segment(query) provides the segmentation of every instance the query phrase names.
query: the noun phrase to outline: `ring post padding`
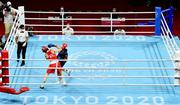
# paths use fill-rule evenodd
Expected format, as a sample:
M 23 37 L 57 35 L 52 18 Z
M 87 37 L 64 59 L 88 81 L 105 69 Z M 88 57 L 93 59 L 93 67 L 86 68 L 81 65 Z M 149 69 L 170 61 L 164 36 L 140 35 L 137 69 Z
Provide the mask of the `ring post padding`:
M 161 34 L 161 7 L 155 7 L 155 35 L 160 36 Z
M 179 77 L 180 75 L 180 51 L 176 51 L 174 59 L 175 59 L 175 65 L 177 69 L 175 71 L 175 77 L 178 76 Z M 180 78 L 179 78 L 175 78 L 175 79 L 174 83 L 179 85 L 180 83 Z
M 168 19 L 168 25 L 170 29 L 171 33 L 173 33 L 173 23 L 174 11 L 174 7 L 171 6 L 170 9 L 170 11 L 168 11 L 169 18 Z
M 3 66 L 2 71 L 2 77 L 3 75 L 2 80 L 3 85 L 4 84 L 9 83 L 9 77 L 8 76 L 6 77 L 4 76 L 9 75 L 9 71 L 8 67 L 9 67 L 8 55 L 8 51 L 6 50 L 2 50 L 1 54 L 2 58 L 2 68 Z
M 165 17 L 167 21 L 167 23 L 172 34 L 173 32 L 173 22 L 174 12 L 175 10 L 173 6 L 169 7 L 169 8 L 162 11 L 165 15 L 166 13 Z

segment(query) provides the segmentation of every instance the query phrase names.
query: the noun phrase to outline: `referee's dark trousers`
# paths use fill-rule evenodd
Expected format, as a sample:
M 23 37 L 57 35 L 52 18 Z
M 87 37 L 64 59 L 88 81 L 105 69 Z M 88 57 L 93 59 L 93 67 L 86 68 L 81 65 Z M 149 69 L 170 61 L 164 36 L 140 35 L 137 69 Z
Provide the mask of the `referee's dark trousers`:
M 18 45 L 17 50 L 17 56 L 18 62 L 19 62 L 21 51 L 22 53 L 22 59 L 25 59 L 26 54 L 27 42 L 25 46 L 22 45 L 26 42 L 18 42 L 18 43 L 17 47 Z M 21 60 L 23 61 L 21 62 L 25 64 L 25 60 Z

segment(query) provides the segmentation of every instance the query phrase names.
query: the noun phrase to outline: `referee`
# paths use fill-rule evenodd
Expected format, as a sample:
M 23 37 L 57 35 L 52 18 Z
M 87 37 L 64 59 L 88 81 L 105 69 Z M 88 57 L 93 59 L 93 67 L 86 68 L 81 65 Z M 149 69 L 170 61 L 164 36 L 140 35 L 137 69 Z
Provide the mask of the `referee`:
M 21 51 L 22 53 L 22 60 L 23 58 L 21 65 L 22 66 L 26 65 L 25 64 L 25 61 L 26 51 L 28 39 L 28 33 L 29 32 L 25 31 L 25 26 L 24 25 L 20 25 L 19 28 L 18 32 L 17 30 L 17 36 L 16 34 L 15 39 L 17 46 L 17 62 L 19 62 Z

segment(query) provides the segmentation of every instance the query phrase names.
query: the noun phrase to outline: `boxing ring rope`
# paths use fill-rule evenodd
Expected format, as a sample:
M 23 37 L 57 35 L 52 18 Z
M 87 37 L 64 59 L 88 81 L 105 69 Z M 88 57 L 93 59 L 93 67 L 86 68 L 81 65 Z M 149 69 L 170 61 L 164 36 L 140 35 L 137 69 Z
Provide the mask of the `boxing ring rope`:
M 161 37 L 162 37 L 164 44 L 166 48 L 170 57 L 170 59 L 173 59 L 173 54 L 172 53 L 174 52 L 171 50 L 171 47 L 168 41 L 167 41 L 167 38 L 163 29 L 161 26 L 162 32 L 163 34 L 161 34 Z M 176 51 L 174 50 L 174 51 Z M 163 34 L 164 34 L 164 35 Z
M 169 44 L 165 37 L 166 37 L 165 34 L 165 33 L 162 27 L 161 28 L 163 34 L 161 34 L 162 39 L 166 48 L 171 60 L 173 60 L 173 57 L 171 49 L 170 51 L 169 48 L 171 46 L 168 46 Z M 172 62 L 174 66 L 175 66 L 174 62 Z
M 107 70 L 163 70 L 161 69 L 166 70 L 175 70 L 179 68 L 167 67 L 163 67 L 165 68 L 159 67 L 130 67 L 126 68 L 118 67 L 65 67 L 61 68 L 51 67 L 41 67 L 37 66 L 39 67 L 2 67 L 3 68 L 16 69 L 20 69 L 21 71 L 22 68 L 25 69 L 39 69 L 37 70 L 45 69 L 49 69 L 47 68 L 52 69 L 65 69 L 75 71 L 76 70 L 80 71 L 78 70 L 102 70 L 100 71 Z
M 172 57 L 172 55 L 171 55 L 169 50 L 168 49 L 168 45 L 167 47 L 166 42 L 162 33 L 161 32 L 161 37 L 165 46 L 165 47 L 167 50 L 169 56 L 171 60 L 171 62 L 173 65 L 173 67 L 176 67 L 175 63 L 176 61 L 174 63 L 173 59 L 174 60 Z M 174 83 L 180 84 L 179 83 L 174 81 Z M 165 71 L 166 73 L 166 75 L 168 75 L 167 71 Z M 179 80 L 178 78 L 177 80 Z M 164 35 L 165 35 L 165 34 L 164 33 Z M 175 79 L 176 79 L 176 78 L 175 77 Z
M 25 24 L 26 26 L 35 27 L 61 27 L 61 30 L 63 30 L 65 22 L 66 21 L 102 21 L 102 17 L 100 18 L 79 18 L 75 17 L 71 18 L 64 18 L 64 14 L 79 15 L 104 15 L 108 15 L 109 18 L 107 19 L 103 19 L 108 21 L 111 23 L 108 25 L 80 25 L 82 24 L 72 25 L 70 24 L 71 27 L 94 27 L 92 28 L 98 27 L 102 27 L 106 28 L 108 27 L 111 29 L 107 29 L 110 31 L 76 31 L 75 29 L 75 34 L 97 34 L 111 34 L 115 31 L 114 30 L 113 28 L 124 27 L 124 28 L 129 27 L 135 27 L 133 28 L 140 27 L 150 27 L 152 28 L 156 25 L 132 25 L 116 25 L 112 22 L 125 21 L 153 21 L 156 19 L 152 18 L 130 18 L 128 17 L 124 18 L 120 18 L 116 19 L 112 18 L 112 15 L 116 14 L 121 15 L 138 14 L 151 14 L 155 15 L 155 12 L 112 12 L 114 13 L 110 12 L 54 12 L 36 11 L 25 11 L 26 14 L 58 14 L 59 17 L 57 18 L 50 17 L 46 18 L 42 17 L 36 18 L 38 17 L 31 18 L 33 17 L 26 17 L 25 20 L 36 21 L 36 20 L 39 21 L 57 21 L 61 22 L 60 25 L 55 25 L 57 24 L 52 25 L 46 24 Z M 137 31 L 126 31 L 126 34 L 152 34 L 153 36 L 154 32 L 154 31 L 141 32 Z M 33 31 L 29 31 L 27 32 L 44 33 L 62 33 L 62 31 L 53 31 L 47 30 L 49 31 L 42 30 L 44 31 L 38 30 L 39 31 L 34 30 Z
M 156 25 L 112 25 L 115 27 L 153 27 Z M 45 27 L 60 27 L 63 25 L 51 25 L 37 24 L 24 24 L 27 26 L 36 26 L 40 27 L 38 26 Z M 102 25 L 104 26 L 100 25 L 71 25 L 69 26 L 78 27 L 106 27 L 110 25 Z
M 162 18 L 161 23 L 162 24 L 161 29 L 163 34 L 162 35 L 163 38 L 161 39 L 164 39 L 164 42 L 167 47 L 169 52 L 170 52 L 171 60 L 174 56 L 174 55 L 176 52 L 177 51 L 180 49 L 177 44 L 174 38 L 174 37 L 171 32 L 168 26 L 164 16 L 162 12 L 161 14 Z
M 162 28 L 165 27 L 163 21 L 162 23 L 163 27 L 162 25 L 161 29 L 164 35 L 164 40 L 165 38 L 166 44 L 167 44 L 172 56 L 175 54 L 176 49 L 168 34 L 168 32 L 164 29 Z M 174 38 L 173 37 L 173 39 L 174 39 Z
M 112 34 L 112 32 L 110 31 L 75 31 L 75 33 L 98 33 L 96 34 L 101 33 L 105 33 L 103 34 L 108 33 Z M 31 32 L 44 33 L 60 33 L 63 31 L 28 31 L 26 32 Z M 126 34 L 130 34 L 129 33 L 133 34 L 138 33 L 138 34 L 147 33 L 153 34 L 155 32 L 151 31 L 141 32 L 137 31 L 134 31 L 130 32 L 126 32 Z
M 60 59 L 57 61 L 73 61 L 88 62 L 155 62 L 166 61 L 170 61 L 168 62 L 173 61 L 177 62 L 180 61 L 180 59 L 170 59 L 166 58 L 168 59 L 70 59 L 66 60 Z M 21 60 L 30 61 L 48 61 L 45 59 L 23 59 Z M 16 58 L 11 58 L 9 59 L 2 59 L 5 60 L 10 60 L 15 61 L 18 59 Z
M 157 86 L 180 86 L 179 84 L 125 84 L 127 83 L 121 84 L 116 83 L 112 84 L 109 84 L 105 83 L 107 84 L 101 83 L 102 84 L 96 83 L 70 83 L 66 86 L 154 86 L 152 87 Z M 43 83 L 5 83 L 8 85 L 40 85 Z M 59 85 L 59 83 L 46 83 L 46 85 Z
M 169 36 L 169 38 L 172 38 L 172 43 L 176 50 L 179 50 L 180 49 L 175 40 L 173 35 L 172 35 L 172 32 L 170 30 L 167 24 L 167 23 L 164 16 L 163 13 L 161 13 L 162 19 L 163 19 L 163 21 L 161 21 L 163 25 L 163 27 L 166 27 L 167 30 L 166 31 L 167 32 L 167 36 Z M 163 22 L 164 21 L 164 22 Z
M 156 19 L 153 18 L 127 18 L 125 19 L 124 20 L 131 20 L 131 21 L 134 20 L 132 21 L 139 20 L 139 21 L 146 20 L 151 20 L 152 21 Z M 101 20 L 103 19 L 95 18 L 83 18 L 85 19 L 81 18 L 74 18 L 70 19 L 63 19 L 66 20 L 88 20 L 86 21 L 90 20 L 88 21 L 95 20 Z M 51 18 L 53 19 L 49 18 L 26 18 L 26 20 L 63 20 L 61 19 L 55 19 Z M 114 21 L 118 21 L 118 20 L 118 19 L 111 19 Z M 123 20 L 123 19 L 119 19 L 120 20 Z M 107 20 L 108 20 L 108 19 L 107 18 Z
M 53 12 L 39 11 L 25 11 L 25 13 L 30 13 L 43 14 L 58 14 L 62 13 L 67 14 L 111 14 L 112 12 Z M 157 12 L 113 12 L 114 15 L 115 14 L 154 14 Z
M 180 76 L 50 76 L 47 78 L 60 78 L 58 77 L 67 78 L 180 78 Z M 5 75 L 2 77 L 17 77 L 24 78 L 22 77 L 36 78 L 42 78 L 45 76 L 43 75 Z
M 176 42 L 175 41 L 174 37 L 171 32 L 164 17 L 163 13 L 161 13 L 162 18 L 161 23 L 162 24 L 161 28 L 162 32 L 161 36 L 165 46 L 167 50 L 171 60 L 173 60 L 176 53 L 177 50 L 178 52 L 179 48 L 180 47 L 178 47 Z M 174 66 L 175 68 L 175 63 L 173 62 L 172 62 Z

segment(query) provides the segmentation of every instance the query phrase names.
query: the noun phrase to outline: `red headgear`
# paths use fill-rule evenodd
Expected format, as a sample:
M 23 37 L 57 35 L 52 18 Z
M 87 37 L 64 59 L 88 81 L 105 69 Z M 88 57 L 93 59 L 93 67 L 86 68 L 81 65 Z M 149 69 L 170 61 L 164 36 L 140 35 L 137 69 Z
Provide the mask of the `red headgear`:
M 65 43 L 63 43 L 61 48 L 64 49 L 68 48 L 67 47 L 67 44 Z
M 46 53 L 48 51 L 48 47 L 46 46 L 42 46 L 42 50 L 41 48 L 42 52 Z

